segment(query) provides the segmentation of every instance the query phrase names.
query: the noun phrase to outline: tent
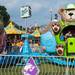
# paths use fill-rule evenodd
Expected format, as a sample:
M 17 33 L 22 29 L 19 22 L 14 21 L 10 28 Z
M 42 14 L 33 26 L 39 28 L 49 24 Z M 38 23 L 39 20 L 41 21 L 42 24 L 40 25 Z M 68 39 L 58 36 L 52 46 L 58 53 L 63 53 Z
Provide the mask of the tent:
M 35 37 L 40 37 L 40 33 L 37 27 L 36 30 L 31 34 Z
M 14 26 L 12 22 L 9 23 L 9 24 L 5 29 L 6 34 L 24 34 L 25 32 L 26 31 L 22 31 L 18 29 Z

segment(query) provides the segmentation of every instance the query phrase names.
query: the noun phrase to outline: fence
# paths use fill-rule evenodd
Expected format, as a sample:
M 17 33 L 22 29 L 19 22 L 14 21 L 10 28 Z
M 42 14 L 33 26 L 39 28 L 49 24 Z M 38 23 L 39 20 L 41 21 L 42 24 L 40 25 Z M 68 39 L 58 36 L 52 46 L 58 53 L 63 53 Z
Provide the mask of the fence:
M 39 75 L 75 75 L 75 65 L 74 61 L 75 63 L 75 59 L 73 56 L 72 58 L 70 57 L 66 58 L 68 57 L 62 56 L 56 56 L 42 57 L 38 57 L 32 56 L 34 60 L 40 71 Z M 19 55 L 0 55 L 0 75 L 24 75 L 22 73 L 22 69 L 23 69 L 27 62 L 30 57 L 31 56 Z

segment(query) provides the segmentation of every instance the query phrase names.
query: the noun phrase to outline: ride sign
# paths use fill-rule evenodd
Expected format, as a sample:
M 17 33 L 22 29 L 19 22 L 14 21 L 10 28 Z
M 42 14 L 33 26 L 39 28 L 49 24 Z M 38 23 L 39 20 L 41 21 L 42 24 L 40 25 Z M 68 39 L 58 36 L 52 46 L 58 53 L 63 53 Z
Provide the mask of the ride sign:
M 39 73 L 39 69 L 35 63 L 34 59 L 31 57 L 28 62 L 25 66 L 22 71 L 23 75 L 38 75 Z

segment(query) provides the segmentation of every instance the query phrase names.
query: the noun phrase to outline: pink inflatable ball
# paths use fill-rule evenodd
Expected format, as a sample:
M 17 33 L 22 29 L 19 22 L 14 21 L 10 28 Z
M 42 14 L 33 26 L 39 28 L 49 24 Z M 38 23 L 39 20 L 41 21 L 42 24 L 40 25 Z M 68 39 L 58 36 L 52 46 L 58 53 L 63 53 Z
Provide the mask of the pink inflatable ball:
M 42 49 L 43 53 L 44 51 L 45 53 L 46 47 L 43 46 Z

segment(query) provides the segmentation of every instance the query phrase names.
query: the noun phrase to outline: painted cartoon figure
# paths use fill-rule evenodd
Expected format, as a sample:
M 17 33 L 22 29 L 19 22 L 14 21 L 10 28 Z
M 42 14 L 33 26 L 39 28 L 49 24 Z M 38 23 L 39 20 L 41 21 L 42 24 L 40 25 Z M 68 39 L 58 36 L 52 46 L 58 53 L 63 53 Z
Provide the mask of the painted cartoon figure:
M 55 34 L 58 34 L 61 28 L 58 22 L 53 22 L 51 26 L 52 29 Z
M 65 53 L 61 54 L 60 52 L 60 55 L 68 55 L 74 53 L 75 53 L 75 48 L 71 48 L 74 46 L 75 46 L 74 42 L 71 40 L 74 40 L 75 38 L 75 5 L 73 4 L 69 4 L 64 8 L 59 9 L 59 13 L 61 17 L 61 20 L 60 20 L 56 22 L 55 21 L 51 23 L 50 22 L 51 28 L 55 36 L 57 44 L 57 49 L 56 47 L 58 53 L 59 47 L 59 46 L 62 47 L 60 49 L 64 48 L 63 49 L 64 51 L 63 52 Z M 74 43 L 70 45 L 68 42 Z M 62 44 L 63 46 L 64 47 L 60 46 L 60 45 Z M 59 23 L 59 27 L 58 25 Z M 72 45 L 73 45 L 73 46 L 72 47 Z

